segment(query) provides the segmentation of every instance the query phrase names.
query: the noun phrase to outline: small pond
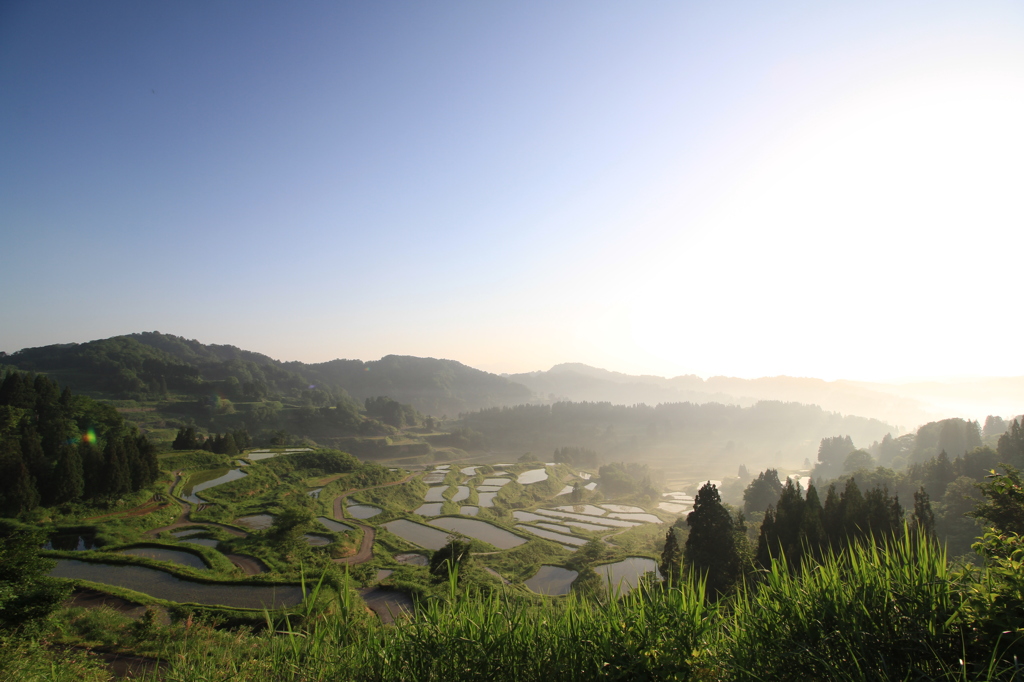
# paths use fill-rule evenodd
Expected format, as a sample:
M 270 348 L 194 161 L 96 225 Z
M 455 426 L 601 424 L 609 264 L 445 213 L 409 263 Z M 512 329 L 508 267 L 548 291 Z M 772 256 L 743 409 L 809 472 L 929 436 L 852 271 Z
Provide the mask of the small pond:
M 456 489 L 456 493 L 452 496 L 451 501 L 456 502 L 462 501 L 468 499 L 470 492 L 469 486 L 458 485 Z
M 204 500 L 196 495 L 203 491 L 228 482 L 244 478 L 247 474 L 240 469 L 218 469 L 194 475 L 190 480 L 188 486 L 183 492 L 183 498 L 194 504 L 202 504 Z
M 368 519 L 381 513 L 382 509 L 376 506 L 360 504 L 346 506 L 346 510 L 349 516 L 358 519 Z
M 270 528 L 273 524 L 275 516 L 268 514 L 257 514 L 238 518 L 234 521 L 239 525 L 255 530 L 265 530 Z
M 493 507 L 493 501 L 498 493 L 496 492 L 480 492 L 478 494 L 479 506 L 486 508 Z
M 300 603 L 303 597 L 300 586 L 280 585 L 276 586 L 222 583 L 206 584 L 183 579 L 161 570 L 140 566 L 97 563 L 66 559 L 58 559 L 56 567 L 48 574 L 53 577 L 87 580 L 133 590 L 161 599 L 178 602 L 188 602 L 237 608 L 260 609 L 266 608 L 273 609 L 291 606 Z
M 526 485 L 535 483 L 547 480 L 548 476 L 546 469 L 535 469 L 527 471 L 519 475 L 517 481 L 519 484 Z
M 557 566 L 547 565 L 542 565 L 536 574 L 524 583 L 529 589 L 540 594 L 553 595 L 564 595 L 569 593 L 572 583 L 578 576 L 578 572 Z
M 594 567 L 596 572 L 610 582 L 611 591 L 615 593 L 616 589 L 624 595 L 636 588 L 639 578 L 648 572 L 655 572 L 658 578 L 662 578 L 656 563 L 653 559 L 641 557 L 630 557 L 621 561 Z
M 440 502 L 444 501 L 443 495 L 447 490 L 449 486 L 436 486 L 428 489 L 424 499 L 427 502 Z
M 577 547 L 584 545 L 588 542 L 586 539 L 554 532 L 533 526 L 517 525 L 516 529 L 534 534 L 539 537 L 554 541 L 566 545 L 571 545 Z
M 190 552 L 163 548 L 149 547 L 137 547 L 118 551 L 117 553 L 131 556 L 142 557 L 175 563 L 199 569 L 204 569 L 208 568 L 206 562 L 198 556 Z
M 443 504 L 442 502 L 428 502 L 415 509 L 414 513 L 423 516 L 436 516 L 440 514 Z
M 321 516 L 316 519 L 321 525 L 334 532 L 344 532 L 352 530 L 352 527 L 347 524 L 325 517 Z
M 467 516 L 477 516 L 479 511 L 479 507 L 472 505 L 465 505 L 460 507 L 460 514 Z
M 481 520 L 454 518 L 443 518 L 432 521 L 432 525 L 465 535 L 488 543 L 500 549 L 510 549 L 525 543 L 525 539 L 515 534 Z
M 415 565 L 420 566 L 426 566 L 429 562 L 425 555 L 417 553 L 402 553 L 394 555 L 395 561 L 401 564 Z
M 430 550 L 439 550 L 447 544 L 449 533 L 404 519 L 399 519 L 383 524 L 383 527 L 399 537 L 407 541 Z

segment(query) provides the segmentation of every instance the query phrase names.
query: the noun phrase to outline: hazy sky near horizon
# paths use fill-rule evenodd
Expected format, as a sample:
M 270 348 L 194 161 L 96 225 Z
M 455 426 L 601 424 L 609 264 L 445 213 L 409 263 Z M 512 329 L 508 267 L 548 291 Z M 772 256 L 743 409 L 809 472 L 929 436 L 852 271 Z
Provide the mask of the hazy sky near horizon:
M 530 371 L 573 360 L 629 373 L 755 376 L 788 375 L 875 380 L 945 376 L 1022 375 L 1019 248 L 1024 213 L 1024 4 L 1019 2 L 386 2 L 5 2 L 0 13 L 0 351 L 152 330 L 238 346 L 285 360 L 374 359 L 390 353 L 451 358 L 492 372 Z

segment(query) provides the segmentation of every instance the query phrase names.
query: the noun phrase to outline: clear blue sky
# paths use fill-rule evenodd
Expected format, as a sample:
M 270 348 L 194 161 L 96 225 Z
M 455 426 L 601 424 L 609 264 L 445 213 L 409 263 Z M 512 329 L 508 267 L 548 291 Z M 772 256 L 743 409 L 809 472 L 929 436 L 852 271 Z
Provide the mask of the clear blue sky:
M 453 358 L 491 371 L 524 371 L 572 360 L 629 372 L 864 378 L 1022 374 L 1019 237 L 1024 224 L 1024 5 L 1018 2 L 592 2 L 428 3 L 100 2 L 5 2 L 0 9 L 0 350 L 85 340 L 152 329 L 260 351 L 285 360 L 374 359 L 390 353 Z

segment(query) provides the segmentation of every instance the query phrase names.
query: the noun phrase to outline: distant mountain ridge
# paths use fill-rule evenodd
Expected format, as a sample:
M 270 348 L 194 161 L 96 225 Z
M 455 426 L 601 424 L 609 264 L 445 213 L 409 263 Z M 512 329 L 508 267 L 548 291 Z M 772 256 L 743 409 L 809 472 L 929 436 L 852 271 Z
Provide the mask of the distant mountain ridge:
M 900 424 L 904 432 L 930 420 L 947 416 L 916 396 L 902 395 L 881 384 L 871 385 L 842 380 L 831 382 L 819 379 L 782 376 L 748 379 L 720 376 L 703 379 L 695 375 L 685 375 L 669 378 L 647 375 L 630 375 L 592 367 L 581 363 L 563 363 L 544 371 L 505 375 L 510 379 L 524 385 L 548 402 L 559 400 L 605 402 L 620 404 L 692 402 L 696 403 L 717 402 L 749 406 L 763 400 L 775 400 L 818 405 L 829 411 L 881 419 L 890 423 Z
M 1016 396 L 1024 397 L 1024 377 L 955 382 L 898 385 L 782 376 L 751 379 L 724 377 L 630 375 L 577 363 L 563 363 L 542 371 L 497 376 L 453 360 L 390 355 L 375 361 L 340 359 L 319 363 L 274 360 L 270 356 L 229 345 L 210 344 L 158 332 L 143 332 L 76 344 L 61 344 L 25 349 L 0 357 L 0 364 L 47 373 L 77 391 L 112 397 L 165 390 L 193 391 L 202 381 L 233 382 L 254 401 L 272 394 L 295 394 L 320 387 L 362 402 L 369 397 L 386 396 L 413 406 L 422 413 L 451 417 L 478 409 L 525 404 L 548 404 L 560 401 L 606 402 L 622 405 L 690 402 L 750 406 L 764 399 L 820 406 L 827 411 L 872 418 L 899 425 L 904 433 L 923 423 L 951 416 L 972 416 L 986 395 L 998 397 L 973 418 L 989 414 L 1007 416 L 1021 412 Z

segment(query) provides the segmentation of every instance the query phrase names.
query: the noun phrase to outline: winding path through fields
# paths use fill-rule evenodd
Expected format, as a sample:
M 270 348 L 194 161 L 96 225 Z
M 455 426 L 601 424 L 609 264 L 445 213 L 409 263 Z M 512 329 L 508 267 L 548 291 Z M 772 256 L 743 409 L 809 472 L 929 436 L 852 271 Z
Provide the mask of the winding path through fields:
M 403 484 L 415 477 L 419 473 L 412 473 L 402 479 L 379 485 L 343 491 L 333 501 L 333 514 L 335 520 L 354 524 L 363 531 L 363 535 L 359 550 L 355 554 L 334 560 L 335 563 L 353 565 L 366 562 L 372 558 L 372 550 L 376 532 L 374 527 L 344 516 L 344 499 L 350 494 L 372 489 Z

